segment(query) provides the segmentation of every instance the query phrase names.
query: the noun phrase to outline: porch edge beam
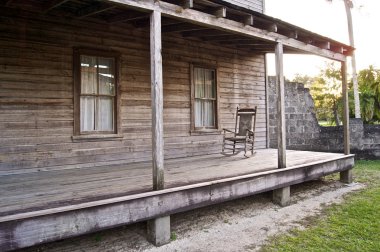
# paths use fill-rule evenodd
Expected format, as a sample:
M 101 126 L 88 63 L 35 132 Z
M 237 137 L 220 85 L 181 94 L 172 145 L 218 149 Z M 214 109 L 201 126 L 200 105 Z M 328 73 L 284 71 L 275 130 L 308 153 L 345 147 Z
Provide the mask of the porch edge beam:
M 151 96 L 152 104 L 151 102 L 152 110 L 152 158 L 153 180 L 153 190 L 159 190 L 164 189 L 164 165 L 163 142 L 163 82 L 162 75 L 161 32 L 161 13 L 155 10 L 151 13 L 150 22 L 150 44 L 151 66 Z
M 346 62 L 341 62 L 342 85 L 342 93 L 344 110 L 343 113 L 343 117 L 344 137 L 344 154 L 349 156 L 350 152 L 350 142 L 349 121 L 349 102 L 348 97 L 347 76 L 347 69 Z
M 278 168 L 286 168 L 286 138 L 285 115 L 285 94 L 284 87 L 283 64 L 283 46 L 281 42 L 278 42 L 275 48 L 275 53 L 276 75 L 276 80 L 277 102 L 277 132 L 278 154 Z
M 330 50 L 322 49 L 310 44 L 305 44 L 304 42 L 293 39 L 280 34 L 266 31 L 250 26 L 242 26 L 240 22 L 235 21 L 224 18 L 225 19 L 217 18 L 216 16 L 190 9 L 183 9 L 178 12 L 178 6 L 176 5 L 161 1 L 156 5 L 154 0 L 142 0 L 138 1 L 134 0 L 108 0 L 106 1 L 118 4 L 122 6 L 128 6 L 131 8 L 147 11 L 159 10 L 162 14 L 164 16 L 182 20 L 191 23 L 217 29 L 231 33 L 243 35 L 249 37 L 257 38 L 274 42 L 282 42 L 284 46 L 287 46 L 300 51 L 321 56 L 330 59 L 340 61 L 345 61 L 346 57 L 342 53 L 334 52 Z

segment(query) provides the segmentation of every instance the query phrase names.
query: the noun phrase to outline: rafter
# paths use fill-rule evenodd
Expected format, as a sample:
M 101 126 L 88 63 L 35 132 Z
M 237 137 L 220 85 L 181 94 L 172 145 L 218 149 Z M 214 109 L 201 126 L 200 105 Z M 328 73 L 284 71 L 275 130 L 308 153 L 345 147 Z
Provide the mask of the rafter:
M 229 35 L 228 33 L 221 31 L 213 29 L 205 28 L 204 29 L 195 31 L 190 31 L 182 32 L 182 36 L 185 37 L 203 37 L 214 36 Z
M 182 0 L 182 4 L 181 4 L 184 9 L 186 9 L 193 8 L 194 6 L 193 0 Z
M 220 41 L 220 43 L 224 44 L 228 44 L 232 42 L 233 43 L 237 45 L 252 45 L 250 46 L 259 45 L 268 45 L 268 42 L 266 42 L 255 40 L 243 40 L 239 39 L 241 40 Z
M 331 47 L 331 45 L 329 41 L 322 41 L 320 42 L 314 42 L 314 46 L 315 45 L 320 48 L 324 49 L 328 49 L 328 51 Z
M 244 25 L 249 26 L 247 25 L 252 26 L 254 23 L 254 17 L 251 15 L 247 15 L 243 17 L 243 21 Z
M 108 23 L 112 23 L 125 22 L 131 21 L 148 18 L 149 16 L 149 14 L 133 13 L 120 13 L 122 14 L 113 15 L 109 18 L 107 20 Z
M 290 38 L 297 39 L 298 39 L 298 31 L 296 30 L 290 30 L 286 31 L 281 31 L 280 33 Z
M 226 17 L 227 9 L 226 7 L 222 6 L 220 7 L 214 8 L 213 12 L 212 10 L 213 15 L 214 15 L 218 18 L 224 18 Z
M 240 40 L 243 38 L 237 35 L 222 35 L 220 36 L 203 37 L 202 38 L 201 36 L 202 40 L 209 41 L 227 41 Z
M 70 0 L 51 0 L 44 4 L 41 10 L 41 12 L 46 13 L 50 11 L 55 8 L 56 8 L 65 3 L 69 1 Z
M 172 24 L 166 25 L 162 27 L 162 32 L 164 33 L 175 32 L 179 32 L 190 31 L 201 30 L 205 28 L 193 24 L 187 23 L 182 23 L 180 24 Z
M 114 8 L 117 7 L 113 5 L 109 5 L 101 2 L 101 3 L 92 4 L 77 11 L 76 16 L 78 18 L 82 18 L 94 15 Z
M 330 45 L 330 49 L 335 52 L 343 54 L 345 52 L 343 47 L 338 45 Z

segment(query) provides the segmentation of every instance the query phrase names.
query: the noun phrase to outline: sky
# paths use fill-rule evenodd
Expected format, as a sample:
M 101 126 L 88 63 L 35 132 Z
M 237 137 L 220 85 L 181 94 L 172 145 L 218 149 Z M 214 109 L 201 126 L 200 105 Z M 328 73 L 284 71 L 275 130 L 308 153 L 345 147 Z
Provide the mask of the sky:
M 333 0 L 330 2 L 326 0 L 265 0 L 265 14 L 269 15 L 319 34 L 347 44 L 349 44 L 346 15 L 343 0 Z M 357 71 L 368 68 L 369 64 L 379 68 L 380 66 L 380 35 L 380 0 L 353 0 L 354 6 L 352 13 L 354 32 L 354 37 L 356 52 Z M 306 55 L 284 55 L 284 73 L 286 77 L 291 80 L 297 73 L 302 75 L 306 74 L 312 76 L 318 75 L 320 71 L 326 64 L 327 59 L 316 56 Z M 268 55 L 268 75 L 275 75 L 275 70 L 274 55 Z M 351 70 L 350 60 L 347 69 Z

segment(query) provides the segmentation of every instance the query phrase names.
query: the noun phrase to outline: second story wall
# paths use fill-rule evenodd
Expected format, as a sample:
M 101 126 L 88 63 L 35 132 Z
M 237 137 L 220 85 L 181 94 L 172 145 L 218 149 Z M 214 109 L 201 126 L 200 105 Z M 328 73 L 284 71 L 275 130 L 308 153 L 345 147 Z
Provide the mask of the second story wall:
M 251 10 L 256 11 L 262 13 L 264 12 L 264 0 L 225 0 L 223 1 L 240 7 L 242 7 Z

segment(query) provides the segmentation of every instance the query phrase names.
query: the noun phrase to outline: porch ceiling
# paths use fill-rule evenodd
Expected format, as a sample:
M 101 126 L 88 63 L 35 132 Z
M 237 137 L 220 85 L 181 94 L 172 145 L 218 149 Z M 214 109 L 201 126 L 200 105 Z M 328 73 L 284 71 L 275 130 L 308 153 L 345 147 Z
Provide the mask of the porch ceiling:
M 118 24 L 129 23 L 136 27 L 145 29 L 149 27 L 149 11 L 157 6 L 163 14 L 162 27 L 162 32 L 168 34 L 176 34 L 185 38 L 189 38 L 242 50 L 253 51 L 259 53 L 273 53 L 277 42 L 284 42 L 284 53 L 298 53 L 315 54 L 329 58 L 344 61 L 346 56 L 351 54 L 353 48 L 349 46 L 263 14 L 229 5 L 225 1 L 189 0 L 172 0 L 160 1 L 158 5 L 152 0 L 133 1 L 129 0 L 106 0 L 102 1 L 82 0 L 7 0 L 2 2 L 3 6 L 23 11 L 42 13 L 51 16 L 58 16 L 66 18 L 84 19 L 96 22 L 111 24 Z M 210 25 L 207 20 L 215 21 L 221 25 Z M 187 14 L 189 18 L 184 18 Z

